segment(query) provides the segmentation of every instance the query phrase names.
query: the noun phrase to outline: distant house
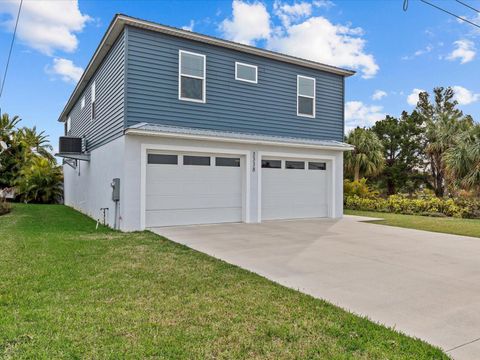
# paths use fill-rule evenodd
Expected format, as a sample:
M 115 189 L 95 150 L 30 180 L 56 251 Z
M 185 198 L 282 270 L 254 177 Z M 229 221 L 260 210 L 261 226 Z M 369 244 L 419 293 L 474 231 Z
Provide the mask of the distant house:
M 6 188 L 0 189 L 0 199 L 14 199 L 15 197 L 15 188 L 13 187 L 9 188 Z
M 232 222 L 252 223 L 275 219 L 326 217 L 341 217 L 343 212 L 342 190 L 343 168 L 343 152 L 351 148 L 343 143 L 344 125 L 344 90 L 345 78 L 352 75 L 351 71 L 122 15 L 116 15 L 59 118 L 65 125 L 65 137 L 60 156 L 65 156 L 65 203 L 95 218 L 102 218 L 105 210 L 108 223 L 126 231 L 162 226 Z M 112 201 L 112 182 L 115 177 L 115 198 L 119 201 Z M 73 143 L 77 144 L 74 150 L 67 148 Z

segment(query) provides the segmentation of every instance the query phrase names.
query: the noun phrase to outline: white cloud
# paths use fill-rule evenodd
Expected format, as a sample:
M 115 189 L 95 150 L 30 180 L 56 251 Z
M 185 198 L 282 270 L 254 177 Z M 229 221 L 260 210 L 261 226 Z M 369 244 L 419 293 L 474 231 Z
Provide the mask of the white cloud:
M 386 92 L 382 90 L 375 90 L 375 91 L 372 96 L 372 99 L 375 100 L 380 100 L 388 95 L 387 92 Z
M 282 25 L 278 27 L 272 27 L 270 15 L 264 5 L 258 2 L 250 4 L 237 0 L 233 0 L 233 18 L 222 21 L 220 28 L 225 38 L 248 44 L 254 44 L 258 40 L 265 40 L 268 49 L 327 64 L 359 70 L 364 78 L 371 78 L 378 72 L 379 68 L 373 55 L 365 51 L 366 40 L 362 38 L 363 30 L 358 27 L 353 27 L 349 24 L 345 25 L 332 23 L 327 18 L 320 16 L 310 16 L 312 12 L 312 4 L 304 2 L 300 2 L 289 5 L 277 1 L 274 5 L 273 15 L 279 18 Z M 319 2 L 317 6 L 323 6 L 324 2 Z
M 312 17 L 299 24 L 295 24 L 285 28 L 285 33 L 275 35 L 268 40 L 268 47 L 273 50 L 312 60 L 332 65 L 361 70 L 363 78 L 371 78 L 377 73 L 379 68 L 375 61 L 373 55 L 365 53 L 364 48 L 365 44 L 365 40 L 357 36 L 363 31 L 359 28 L 353 28 L 349 26 L 339 25 L 334 24 L 324 17 Z
M 434 48 L 433 45 L 429 44 L 424 48 L 416 51 L 411 55 L 404 56 L 403 55 L 402 60 L 411 60 L 415 58 L 426 54 L 431 52 Z
M 425 91 L 426 90 L 414 88 L 412 91 L 407 97 L 407 103 L 412 106 L 416 106 L 419 100 L 419 95 L 420 93 Z
M 182 29 L 185 30 L 189 31 L 193 31 L 195 25 L 195 21 L 193 20 L 192 19 L 188 25 L 182 26 Z
M 312 11 L 312 4 L 307 2 L 295 3 L 291 5 L 283 3 L 279 1 L 274 1 L 274 12 L 276 16 L 278 16 L 284 26 L 289 26 L 292 21 L 297 21 L 311 15 Z
M 453 61 L 460 58 L 460 64 L 464 64 L 473 60 L 476 54 L 475 45 L 472 41 L 464 39 L 454 41 L 455 48 L 447 57 L 447 59 Z
M 68 1 L 24 1 L 17 31 L 18 39 L 30 47 L 48 55 L 52 55 L 56 49 L 68 52 L 76 50 L 78 44 L 78 40 L 75 33 L 81 32 L 86 24 L 91 18 L 87 15 L 81 13 L 78 4 L 78 0 Z M 0 13 L 6 13 L 10 15 L 10 18 L 2 24 L 10 31 L 13 30 L 19 3 L 17 0 L 5 0 L 0 3 Z
M 232 4 L 232 19 L 225 19 L 220 25 L 220 29 L 225 37 L 230 40 L 241 43 L 252 45 L 257 40 L 268 38 L 270 35 L 270 15 L 265 6 L 261 3 L 257 2 L 250 4 L 238 0 L 234 0 Z
M 316 7 L 320 8 L 324 8 L 328 9 L 334 6 L 335 5 L 332 1 L 328 0 L 315 0 L 311 3 Z
M 370 127 L 377 121 L 384 119 L 386 115 L 383 111 L 383 107 L 375 105 L 367 105 L 360 101 L 348 101 L 345 105 L 345 131 L 347 132 L 354 128 L 358 126 L 363 127 Z
M 77 66 L 70 60 L 62 58 L 54 58 L 52 65 L 47 67 L 46 70 L 47 74 L 56 75 L 60 76 L 63 81 L 67 82 L 76 83 L 80 78 L 83 73 L 83 69 Z
M 453 86 L 452 88 L 455 94 L 453 99 L 457 100 L 460 105 L 467 105 L 476 102 L 480 100 L 480 94 L 476 93 L 474 93 L 471 91 L 461 86 Z

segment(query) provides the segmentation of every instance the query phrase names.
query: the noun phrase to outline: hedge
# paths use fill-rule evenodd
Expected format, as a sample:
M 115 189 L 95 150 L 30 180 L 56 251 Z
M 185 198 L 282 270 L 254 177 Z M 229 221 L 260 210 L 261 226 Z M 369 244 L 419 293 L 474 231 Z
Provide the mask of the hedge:
M 344 203 L 345 209 L 383 212 L 403 214 L 413 214 L 431 216 L 443 216 L 467 218 L 480 218 L 480 199 L 442 199 L 434 197 L 428 198 L 410 198 L 406 196 L 398 195 L 392 195 L 385 199 L 380 197 L 370 198 L 362 198 L 356 195 L 351 196 L 346 196 Z

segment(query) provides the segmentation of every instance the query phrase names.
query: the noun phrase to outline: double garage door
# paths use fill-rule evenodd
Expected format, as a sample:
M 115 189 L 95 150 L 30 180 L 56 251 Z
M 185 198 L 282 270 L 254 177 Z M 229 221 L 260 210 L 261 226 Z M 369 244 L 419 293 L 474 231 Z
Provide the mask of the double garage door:
M 241 222 L 244 218 L 246 198 L 246 173 L 247 169 L 245 157 L 218 154 L 178 153 L 147 153 L 145 216 L 145 227 L 234 222 Z M 284 159 L 271 157 L 261 160 L 261 183 L 258 190 L 262 220 L 321 217 L 328 216 L 327 193 L 327 172 L 326 163 L 299 159 Z
M 242 222 L 243 196 L 243 186 L 244 158 L 220 155 L 179 153 L 171 154 L 161 154 L 149 153 L 147 157 L 146 186 L 146 210 L 145 223 L 147 227 L 232 222 Z

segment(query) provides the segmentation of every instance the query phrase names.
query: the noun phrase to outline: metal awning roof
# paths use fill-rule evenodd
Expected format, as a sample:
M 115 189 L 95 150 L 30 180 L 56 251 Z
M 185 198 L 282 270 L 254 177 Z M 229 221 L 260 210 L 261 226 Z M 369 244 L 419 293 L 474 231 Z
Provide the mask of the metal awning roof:
M 331 150 L 338 150 L 345 151 L 354 150 L 350 144 L 332 140 L 322 140 L 303 138 L 286 137 L 256 134 L 212 130 L 181 127 L 147 123 L 140 123 L 130 127 L 125 130 L 125 134 L 157 136 L 203 140 L 221 141 L 225 142 L 276 145 L 294 147 L 304 147 Z

